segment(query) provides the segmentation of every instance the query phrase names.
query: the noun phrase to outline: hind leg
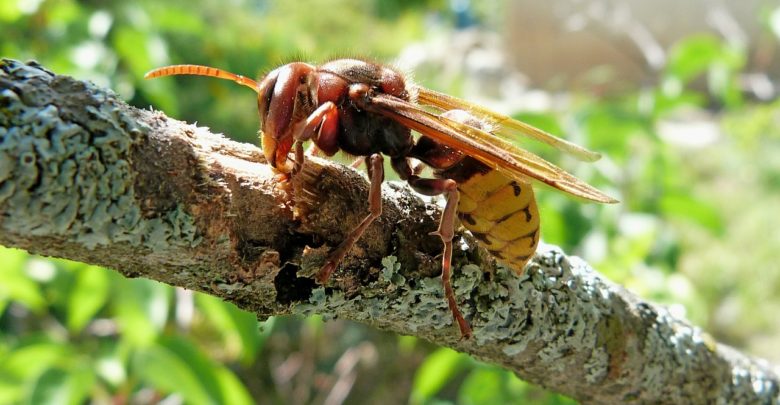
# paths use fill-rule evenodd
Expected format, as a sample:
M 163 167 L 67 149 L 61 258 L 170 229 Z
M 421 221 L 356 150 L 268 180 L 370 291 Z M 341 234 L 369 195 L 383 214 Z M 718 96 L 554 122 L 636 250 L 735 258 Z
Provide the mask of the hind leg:
M 441 278 L 448 306 L 460 330 L 462 338 L 467 339 L 472 336 L 472 330 L 458 308 L 451 282 L 451 263 L 453 247 L 452 241 L 454 236 L 454 230 L 458 204 L 460 196 L 457 187 L 457 182 L 451 179 L 425 178 L 419 178 L 409 164 L 407 159 L 393 161 L 394 169 L 399 172 L 401 178 L 406 180 L 412 188 L 423 194 L 432 196 L 446 194 L 447 202 L 441 216 L 438 230 L 431 233 L 439 236 L 443 243 L 442 266 Z

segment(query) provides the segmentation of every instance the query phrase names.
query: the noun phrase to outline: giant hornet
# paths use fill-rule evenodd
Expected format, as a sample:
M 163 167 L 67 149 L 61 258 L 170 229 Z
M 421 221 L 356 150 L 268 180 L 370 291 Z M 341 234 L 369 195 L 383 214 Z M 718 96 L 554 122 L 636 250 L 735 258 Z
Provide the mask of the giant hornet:
M 317 66 L 300 62 L 290 63 L 273 70 L 258 82 L 251 79 L 215 68 L 195 65 L 176 65 L 159 68 L 146 73 L 146 78 L 174 75 L 199 75 L 231 80 L 256 91 L 261 125 L 263 153 L 272 167 L 288 177 L 296 174 L 304 162 L 303 142 L 311 140 L 317 149 L 329 157 L 340 151 L 365 158 L 370 179 L 369 214 L 330 255 L 315 277 L 323 285 L 366 229 L 382 212 L 381 187 L 384 177 L 383 154 L 390 158 L 393 169 L 419 193 L 431 196 L 444 194 L 447 200 L 437 232 L 443 243 L 442 280 L 447 302 L 463 338 L 471 336 L 471 328 L 458 309 L 450 281 L 452 246 L 456 217 L 492 255 L 520 273 L 535 251 L 539 240 L 539 216 L 530 180 L 537 180 L 575 196 L 601 203 L 613 203 L 617 201 L 536 155 L 513 145 L 506 137 L 517 133 L 533 138 L 586 161 L 596 161 L 599 155 L 527 124 L 460 99 L 409 83 L 399 71 L 391 67 L 363 60 L 339 59 Z M 434 178 L 422 178 L 409 159 L 415 159 L 434 169 Z M 412 129 L 422 134 L 417 140 L 412 136 Z

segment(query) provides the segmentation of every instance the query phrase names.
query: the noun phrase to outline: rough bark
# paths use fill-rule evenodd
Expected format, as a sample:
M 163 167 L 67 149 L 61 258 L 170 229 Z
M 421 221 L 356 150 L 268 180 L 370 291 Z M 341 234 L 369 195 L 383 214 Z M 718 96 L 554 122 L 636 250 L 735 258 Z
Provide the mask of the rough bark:
M 439 208 L 418 198 L 403 183 L 386 183 L 383 188 L 384 212 L 349 255 L 326 289 L 315 284 L 312 277 L 328 252 L 367 214 L 367 182 L 359 172 L 315 158 L 309 159 L 302 173 L 289 182 L 279 183 L 255 146 L 233 142 L 206 130 L 164 117 L 163 113 L 129 107 L 109 91 L 69 77 L 56 75 L 37 65 L 4 60 L 0 70 L 0 244 L 25 249 L 33 253 L 77 260 L 116 269 L 128 277 L 144 277 L 214 295 L 264 317 L 283 314 L 318 314 L 349 319 L 401 334 L 417 336 L 511 370 L 522 378 L 588 403 L 777 403 L 780 397 L 779 378 L 772 366 L 715 342 L 710 336 L 658 306 L 643 301 L 603 278 L 579 258 L 567 256 L 554 246 L 542 245 L 523 277 L 497 265 L 468 235 L 457 235 L 454 284 L 461 310 L 474 328 L 474 339 L 462 341 L 446 305 L 438 275 L 439 238 L 428 234 L 437 227 Z

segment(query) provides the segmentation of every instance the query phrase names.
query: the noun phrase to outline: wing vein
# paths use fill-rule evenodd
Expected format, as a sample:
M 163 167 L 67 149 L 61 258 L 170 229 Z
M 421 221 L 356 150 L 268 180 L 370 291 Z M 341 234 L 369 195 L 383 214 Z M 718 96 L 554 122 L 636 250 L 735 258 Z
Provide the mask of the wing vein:
M 551 163 L 490 133 L 446 118 L 432 113 L 418 106 L 389 95 L 379 93 L 371 96 L 365 107 L 370 110 L 394 119 L 406 126 L 445 145 L 458 149 L 474 157 L 490 167 L 505 173 L 509 177 L 524 181 L 532 178 L 575 196 L 602 203 L 613 203 L 617 201 Z

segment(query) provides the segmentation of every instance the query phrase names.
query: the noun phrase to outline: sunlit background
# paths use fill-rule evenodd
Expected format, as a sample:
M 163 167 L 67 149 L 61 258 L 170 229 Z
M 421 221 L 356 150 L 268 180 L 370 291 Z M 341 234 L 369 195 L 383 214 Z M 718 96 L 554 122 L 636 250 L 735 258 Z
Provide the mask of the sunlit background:
M 154 108 L 245 142 L 256 143 L 257 120 L 254 93 L 225 81 L 188 77 L 142 81 L 146 70 L 171 63 L 206 64 L 254 77 L 288 61 L 320 62 L 340 56 L 362 56 L 393 63 L 411 72 L 416 83 L 482 103 L 602 152 L 605 158 L 593 165 L 582 164 L 537 145 L 525 145 L 621 200 L 621 205 L 605 207 L 581 203 L 544 188 L 539 195 L 544 240 L 586 258 L 600 272 L 642 297 L 668 306 L 720 340 L 756 356 L 780 363 L 780 112 L 776 98 L 780 75 L 780 9 L 774 1 L 647 1 L 552 0 L 307 1 L 215 0 L 138 1 L 0 0 L 0 56 L 41 62 L 50 69 L 109 87 L 135 107 Z M 553 404 L 574 402 L 521 381 L 504 371 L 417 339 L 378 332 L 359 324 L 315 318 L 274 318 L 258 323 L 254 316 L 210 297 L 144 280 L 126 280 L 111 271 L 73 262 L 32 257 L 20 251 L 0 248 L 0 403 L 252 403 L 530 403 Z

